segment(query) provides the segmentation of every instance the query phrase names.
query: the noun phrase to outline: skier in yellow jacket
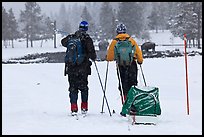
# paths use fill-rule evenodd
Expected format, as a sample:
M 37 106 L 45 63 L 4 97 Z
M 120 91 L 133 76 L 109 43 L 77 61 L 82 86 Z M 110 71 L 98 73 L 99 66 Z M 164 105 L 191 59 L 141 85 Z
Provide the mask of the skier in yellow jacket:
M 122 23 L 118 25 L 117 26 L 116 30 L 117 34 L 116 38 L 113 39 L 108 48 L 107 55 L 106 54 L 106 59 L 107 61 L 111 61 L 115 60 L 114 52 L 115 46 L 118 40 L 122 40 L 129 39 L 131 42 L 133 44 L 131 45 L 136 47 L 136 49 L 134 53 L 133 61 L 132 61 L 131 65 L 127 66 L 123 66 L 119 64 L 117 64 L 117 73 L 119 80 L 120 83 L 118 88 L 120 91 L 120 92 L 122 103 L 123 104 L 126 99 L 128 92 L 132 85 L 137 85 L 138 81 L 137 83 L 137 63 L 140 64 L 144 63 L 143 62 L 143 57 L 142 52 L 135 40 L 126 33 L 126 26 Z M 122 83 L 122 88 L 121 86 Z

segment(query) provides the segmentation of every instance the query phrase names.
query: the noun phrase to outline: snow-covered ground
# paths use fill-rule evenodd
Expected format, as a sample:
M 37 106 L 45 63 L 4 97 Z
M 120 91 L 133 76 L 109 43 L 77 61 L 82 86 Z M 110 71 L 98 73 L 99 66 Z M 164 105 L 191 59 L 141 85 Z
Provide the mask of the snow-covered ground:
M 79 121 L 70 116 L 70 106 L 68 94 L 68 86 L 67 77 L 64 76 L 64 63 L 18 64 L 2 64 L 2 135 L 16 134 L 39 135 L 74 135 L 78 134 L 85 135 L 85 134 L 92 135 L 202 135 L 202 56 L 197 55 L 195 56 L 188 56 L 188 71 L 189 115 L 187 113 L 185 63 L 184 57 L 170 58 L 147 58 L 142 65 L 142 69 L 144 74 L 147 85 L 159 88 L 159 96 L 162 114 L 158 117 L 157 126 L 131 125 L 127 118 L 123 118 L 119 116 L 122 106 L 118 89 L 118 83 L 115 62 L 109 62 L 106 95 L 111 112 L 115 110 L 116 114 L 110 115 L 105 102 L 104 107 L 105 113 L 101 114 L 103 94 L 95 66 L 92 64 L 92 74 L 89 78 L 89 110 L 86 118 L 79 116 Z M 44 44 L 42 49 L 37 43 L 34 48 L 26 48 L 25 42 L 18 47 L 16 42 L 16 48 L 2 48 L 2 60 L 14 57 L 18 57 L 37 52 L 50 52 L 65 51 L 64 47 L 60 46 L 59 37 L 57 48 L 53 49 L 53 40 Z M 96 62 L 103 84 L 104 84 L 107 61 Z M 140 67 L 139 70 L 138 80 L 140 87 L 144 85 Z M 80 107 L 80 92 L 79 94 L 78 103 Z M 154 40 L 162 39 L 161 37 Z

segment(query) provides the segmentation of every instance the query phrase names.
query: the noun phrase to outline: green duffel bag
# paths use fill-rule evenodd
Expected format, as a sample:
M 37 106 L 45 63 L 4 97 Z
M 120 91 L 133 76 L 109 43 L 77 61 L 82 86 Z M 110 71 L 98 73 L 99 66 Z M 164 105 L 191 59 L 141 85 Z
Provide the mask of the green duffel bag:
M 140 116 L 156 116 L 161 114 L 161 111 L 159 97 L 159 89 L 156 87 L 151 87 L 147 86 L 143 87 L 132 86 L 128 93 L 127 97 L 123 105 L 122 109 L 122 113 L 125 114 L 131 115 L 132 114 Z

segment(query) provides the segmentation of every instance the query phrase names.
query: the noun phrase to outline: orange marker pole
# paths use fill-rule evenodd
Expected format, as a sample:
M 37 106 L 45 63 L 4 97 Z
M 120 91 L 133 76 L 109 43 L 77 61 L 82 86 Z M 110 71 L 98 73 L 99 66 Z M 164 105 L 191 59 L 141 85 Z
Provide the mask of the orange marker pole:
M 187 51 L 186 53 L 187 43 L 186 34 L 184 34 L 184 45 L 185 51 L 184 49 L 185 61 L 186 77 L 186 90 L 187 104 L 187 113 L 189 116 L 189 104 L 188 91 L 188 73 L 187 60 Z

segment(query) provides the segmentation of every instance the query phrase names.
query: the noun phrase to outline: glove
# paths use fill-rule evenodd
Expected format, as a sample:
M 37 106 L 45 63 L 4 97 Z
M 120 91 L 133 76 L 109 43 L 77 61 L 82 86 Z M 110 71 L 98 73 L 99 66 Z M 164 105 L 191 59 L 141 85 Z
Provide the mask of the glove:
M 143 62 L 138 62 L 137 60 L 137 62 L 140 66 L 142 63 Z

